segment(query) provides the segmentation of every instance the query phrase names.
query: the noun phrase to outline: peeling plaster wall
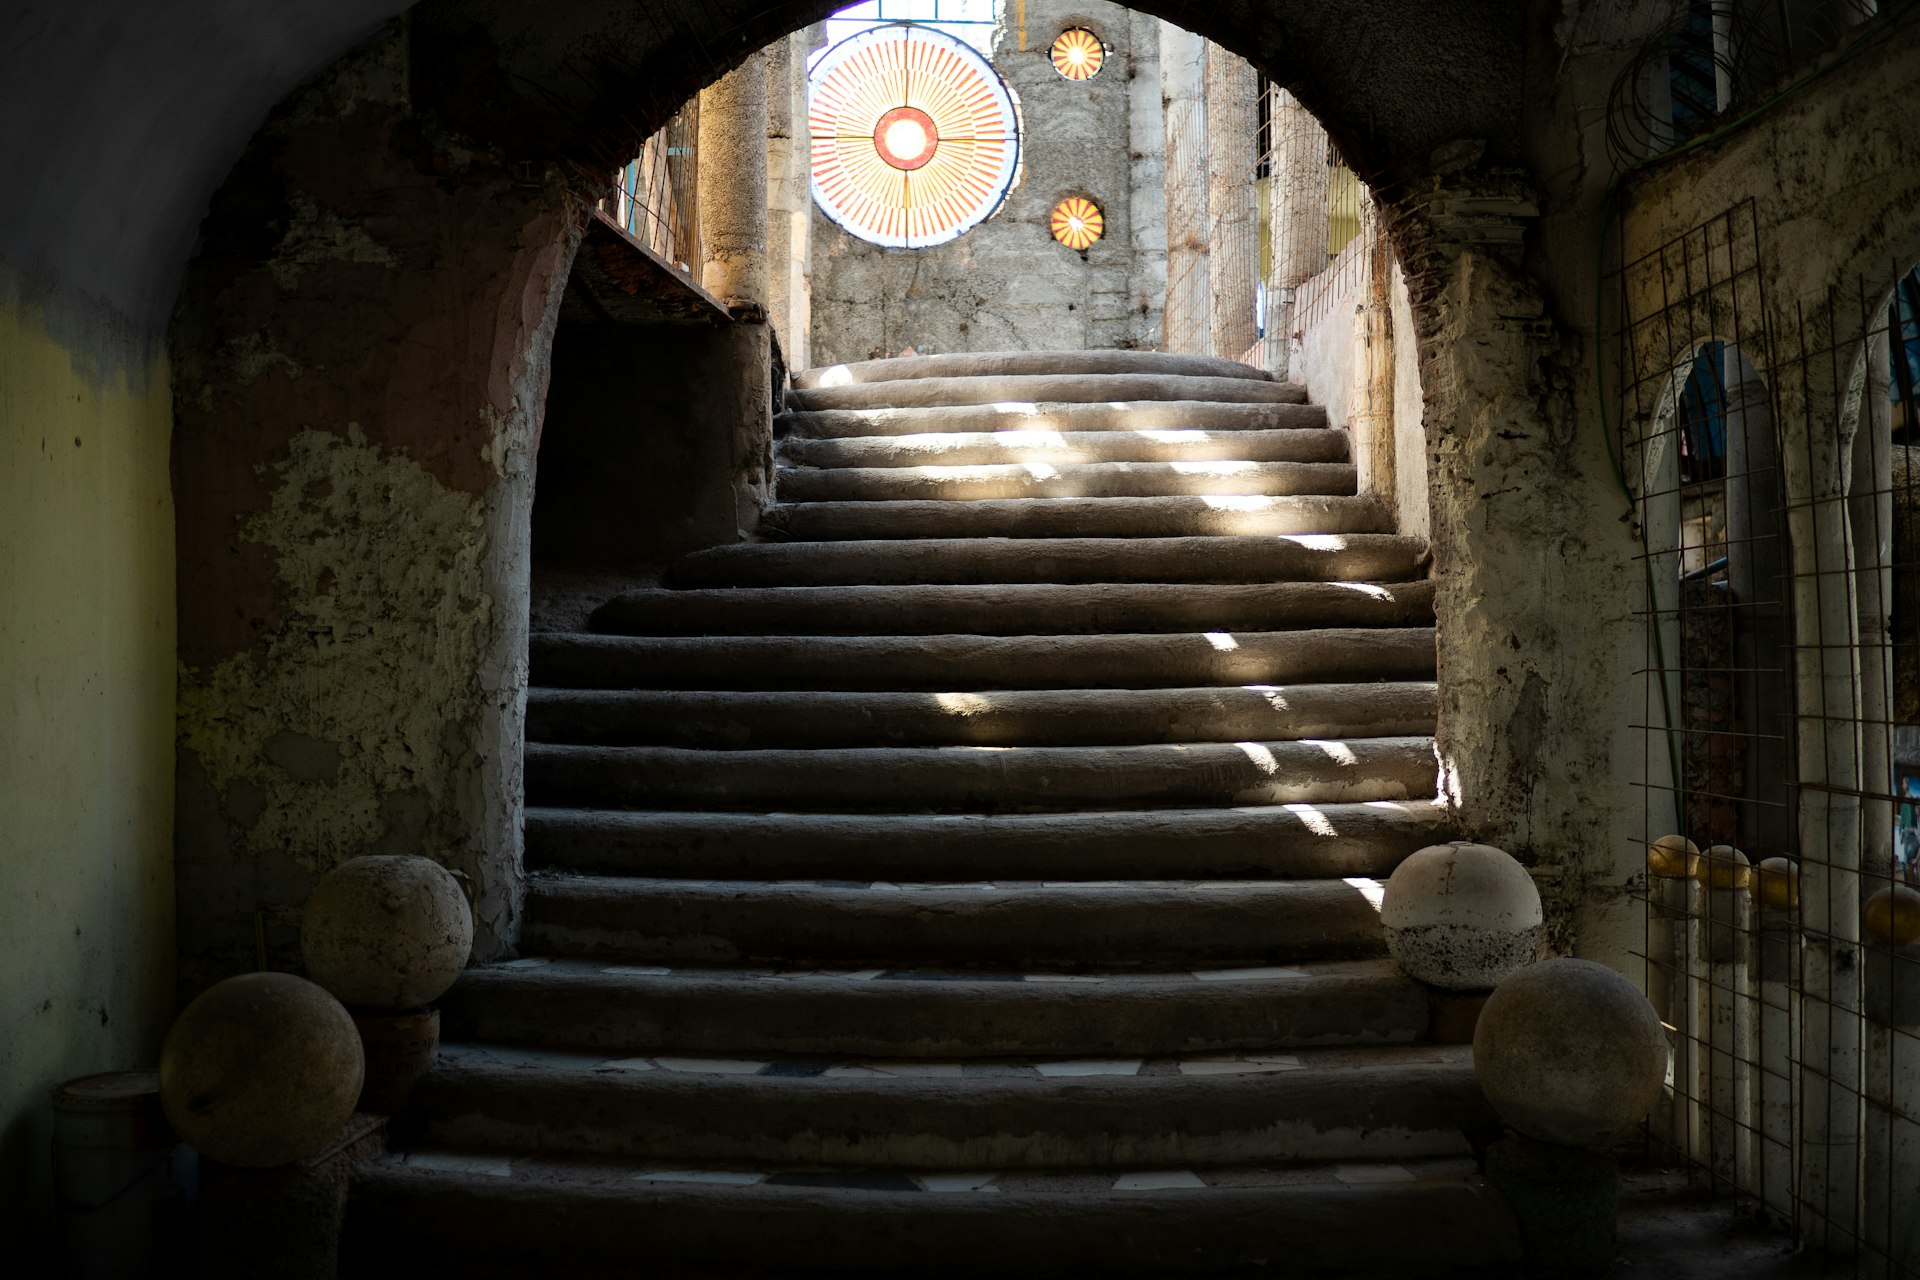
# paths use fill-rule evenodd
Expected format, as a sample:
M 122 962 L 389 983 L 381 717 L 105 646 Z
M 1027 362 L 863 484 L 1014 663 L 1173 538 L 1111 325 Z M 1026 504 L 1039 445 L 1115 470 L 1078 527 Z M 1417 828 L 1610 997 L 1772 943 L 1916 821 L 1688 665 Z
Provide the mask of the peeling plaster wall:
M 48 331 L 44 314 L 9 292 L 0 304 L 0 710 L 0 867 L 6 869 L 8 908 L 0 942 L 0 1248 L 22 1275 L 53 1274 L 39 1250 L 51 1205 L 49 1089 L 72 1076 L 152 1064 L 173 1009 L 173 889 L 171 840 L 174 576 L 171 501 L 165 479 L 170 419 L 167 366 L 156 360 L 136 379 L 80 367 Z
M 413 109 L 410 40 L 396 25 L 281 107 L 216 198 L 176 330 L 176 485 L 181 563 L 178 854 L 182 980 L 187 991 L 254 964 L 257 936 L 269 967 L 297 967 L 298 915 L 315 878 L 342 860 L 365 853 L 422 852 L 455 870 L 476 902 L 476 954 L 497 955 L 512 946 L 522 892 L 519 821 L 533 459 L 558 298 L 578 235 L 578 208 L 560 187 L 526 170 L 510 172 L 478 147 L 424 127 Z
M 1151 97 L 1158 122 L 1158 73 L 1143 78 L 1138 40 L 1144 31 L 1157 48 L 1159 23 L 1100 0 L 1026 0 L 1026 49 L 1008 4 L 992 62 L 1015 94 L 1024 119 L 1023 178 L 995 216 L 953 242 L 923 250 L 884 249 L 851 236 L 813 208 L 813 359 L 823 365 L 896 354 L 910 345 L 921 353 L 1037 349 L 1108 349 L 1157 344 L 1160 298 L 1141 295 L 1138 278 L 1152 275 L 1153 248 L 1140 244 L 1142 209 L 1163 222 L 1158 204 L 1147 209 L 1152 175 L 1135 171 L 1136 129 L 1146 126 L 1138 100 Z M 1054 72 L 1047 52 L 1060 30 L 1086 25 L 1114 50 L 1100 74 L 1085 82 L 1071 82 Z M 1053 208 L 1067 195 L 1089 196 L 1105 213 L 1105 236 L 1083 255 L 1054 243 L 1048 225 Z M 1159 259 L 1164 279 L 1164 228 Z

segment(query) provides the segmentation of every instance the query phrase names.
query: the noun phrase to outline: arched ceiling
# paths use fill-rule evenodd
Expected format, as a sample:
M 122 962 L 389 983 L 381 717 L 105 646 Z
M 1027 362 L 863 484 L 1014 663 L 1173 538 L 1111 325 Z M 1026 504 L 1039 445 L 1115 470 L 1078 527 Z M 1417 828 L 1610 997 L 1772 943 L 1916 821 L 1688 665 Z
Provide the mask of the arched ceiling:
M 54 334 L 101 349 L 107 326 L 131 349 L 162 333 L 209 196 L 274 104 L 406 6 L 389 0 L 13 0 L 0 38 L 0 191 L 0 286 L 22 287 L 46 308 Z M 839 7 L 833 0 L 427 0 L 409 18 L 439 59 L 424 64 L 425 89 L 457 124 L 491 131 L 511 149 L 584 158 L 646 132 L 687 96 L 752 50 Z M 1417 172 L 1435 147 L 1461 138 L 1485 140 L 1489 159 L 1514 161 L 1518 148 L 1524 29 L 1518 0 L 1140 0 L 1132 6 L 1190 27 L 1243 54 L 1294 89 L 1359 165 L 1386 178 Z

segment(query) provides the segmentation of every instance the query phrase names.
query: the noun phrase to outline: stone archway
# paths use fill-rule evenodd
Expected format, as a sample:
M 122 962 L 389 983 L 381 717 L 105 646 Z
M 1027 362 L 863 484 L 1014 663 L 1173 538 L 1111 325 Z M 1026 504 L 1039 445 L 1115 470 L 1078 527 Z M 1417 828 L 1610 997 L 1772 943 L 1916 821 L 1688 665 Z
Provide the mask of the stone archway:
M 680 102 L 762 44 L 832 11 L 833 3 L 579 4 L 565 13 L 477 0 L 429 0 L 285 100 L 217 193 L 176 314 L 175 484 L 180 572 L 181 718 L 178 847 L 183 976 L 189 989 L 253 962 L 260 937 L 270 955 L 290 956 L 310 881 L 337 860 L 361 852 L 426 851 L 465 876 L 477 906 L 476 954 L 487 959 L 513 948 L 523 887 L 518 845 L 531 473 L 558 297 L 597 178 Z M 1473 437 L 1535 423 L 1540 329 L 1506 329 L 1499 314 L 1543 308 L 1516 268 L 1468 269 L 1487 260 L 1487 217 L 1507 220 L 1498 243 L 1515 246 L 1530 209 L 1523 181 L 1495 175 L 1518 154 L 1512 106 L 1522 35 L 1502 6 L 1327 4 L 1194 6 L 1163 0 L 1135 7 L 1197 28 L 1291 83 L 1379 190 L 1408 261 L 1427 372 L 1429 435 L 1442 436 L 1486 371 L 1450 375 L 1445 363 L 1469 333 L 1505 332 L 1514 349 L 1493 372 L 1512 384 L 1497 414 L 1478 413 Z M 1519 771 L 1495 738 L 1472 735 L 1457 752 L 1460 788 L 1496 807 L 1512 800 Z M 1442 556 L 1463 555 L 1460 517 L 1435 509 Z M 1471 492 L 1478 477 L 1436 473 L 1435 486 Z M 1472 194 L 1452 223 L 1450 189 Z M 1513 699 L 1534 686 L 1502 675 Z M 1438 157 L 1451 177 L 1422 178 Z

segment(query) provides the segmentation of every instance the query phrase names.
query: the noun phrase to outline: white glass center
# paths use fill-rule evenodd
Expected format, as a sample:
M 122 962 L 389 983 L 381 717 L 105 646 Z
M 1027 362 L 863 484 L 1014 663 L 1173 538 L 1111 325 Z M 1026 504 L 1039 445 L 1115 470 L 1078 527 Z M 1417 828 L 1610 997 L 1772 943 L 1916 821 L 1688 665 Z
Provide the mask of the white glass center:
M 913 159 L 925 151 L 928 143 L 928 136 L 924 127 L 915 120 L 903 118 L 888 126 L 884 135 L 886 146 L 890 153 L 902 159 Z

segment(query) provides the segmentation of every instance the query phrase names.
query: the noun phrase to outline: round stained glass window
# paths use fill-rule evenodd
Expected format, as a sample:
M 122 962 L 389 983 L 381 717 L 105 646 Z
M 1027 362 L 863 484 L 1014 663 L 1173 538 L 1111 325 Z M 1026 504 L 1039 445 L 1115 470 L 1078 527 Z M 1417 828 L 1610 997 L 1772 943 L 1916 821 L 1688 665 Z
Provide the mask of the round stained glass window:
M 863 240 L 889 247 L 921 248 L 945 243 L 972 229 L 999 209 L 1019 170 L 1019 118 L 1009 90 L 990 64 L 973 48 L 936 30 L 902 23 L 869 29 L 840 43 L 823 55 L 810 76 L 809 122 L 812 138 L 812 188 L 815 201 L 838 226 Z
M 1077 251 L 1085 251 L 1104 235 L 1104 216 L 1097 204 L 1087 198 L 1075 196 L 1061 201 L 1053 212 L 1050 225 L 1053 238 L 1065 247 Z
M 1072 28 L 1062 33 L 1051 46 L 1051 59 L 1054 67 L 1061 76 L 1074 81 L 1088 80 L 1099 74 L 1104 64 L 1105 46 L 1093 32 L 1084 28 Z

